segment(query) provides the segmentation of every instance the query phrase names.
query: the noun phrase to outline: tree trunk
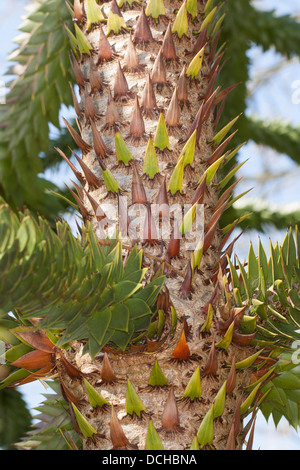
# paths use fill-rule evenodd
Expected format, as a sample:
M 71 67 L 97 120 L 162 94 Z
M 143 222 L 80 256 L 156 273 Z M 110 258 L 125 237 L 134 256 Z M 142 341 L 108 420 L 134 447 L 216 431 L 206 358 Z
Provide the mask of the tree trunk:
M 127 231 L 127 214 L 121 209 L 119 213 L 124 217 L 118 228 L 123 234 L 123 251 L 125 260 L 135 244 L 144 251 L 143 262 L 149 280 L 162 269 L 167 280 L 158 301 L 161 318 L 165 318 L 162 331 L 140 348 L 132 346 L 128 351 L 115 351 L 108 346 L 93 360 L 82 354 L 82 344 L 73 343 L 73 352 L 68 352 L 68 359 L 80 369 L 87 363 L 96 369 L 87 379 L 111 406 L 91 408 L 82 382 L 61 372 L 67 389 L 80 399 L 77 408 L 97 432 L 92 439 L 83 437 L 85 449 L 150 449 L 161 444 L 165 450 L 198 448 L 242 448 L 243 430 L 239 413 L 243 387 L 249 384 L 248 369 L 235 372 L 235 364 L 249 356 L 253 349 L 240 339 L 238 325 L 243 309 L 232 308 L 223 277 L 226 261 L 223 235 L 218 228 L 218 220 L 231 194 L 221 200 L 213 165 L 224 154 L 227 142 L 222 146 L 216 136 L 222 94 L 215 87 L 221 55 L 217 55 L 217 23 L 209 2 L 150 0 L 145 10 L 139 2 L 123 1 L 120 10 L 114 0 L 100 5 L 107 21 L 101 21 L 97 4 L 91 1 L 85 2 L 85 11 L 81 2 L 74 2 L 77 40 L 83 45 L 81 58 L 72 58 L 75 75 L 80 91 L 80 101 L 74 98 L 81 138 L 73 133 L 75 141 L 81 149 L 82 187 L 78 187 L 78 199 L 84 220 L 90 220 L 100 243 L 105 244 L 103 217 L 115 219 L 112 209 L 127 204 L 133 225 L 133 208 L 139 206 L 143 219 L 142 238 L 134 238 Z M 191 248 L 185 235 L 179 241 L 176 237 L 180 228 L 178 215 L 170 214 L 171 232 L 162 238 L 154 227 L 154 205 L 163 202 L 163 220 L 167 220 L 167 212 L 175 206 L 204 208 L 204 222 L 201 228 L 201 209 L 193 222 L 196 244 Z M 175 334 L 171 331 L 171 314 L 177 313 L 178 322 Z M 115 373 L 107 377 L 107 360 Z M 201 329 L 213 311 L 212 323 Z M 199 238 L 203 243 L 195 251 Z M 225 407 L 222 401 L 226 394 Z

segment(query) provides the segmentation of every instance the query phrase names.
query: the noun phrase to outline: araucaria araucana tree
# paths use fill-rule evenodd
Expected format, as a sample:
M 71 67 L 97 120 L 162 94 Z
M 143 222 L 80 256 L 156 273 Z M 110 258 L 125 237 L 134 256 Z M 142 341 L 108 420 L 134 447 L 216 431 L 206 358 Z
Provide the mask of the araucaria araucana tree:
M 224 11 L 222 2 L 189 0 L 164 0 L 105 2 L 75 0 L 66 4 L 74 24 L 64 26 L 71 45 L 70 58 L 77 88 L 71 88 L 77 120 L 77 129 L 63 119 L 75 145 L 67 156 L 61 149 L 56 150 L 73 170 L 75 178 L 72 203 L 82 214 L 76 237 L 65 222 L 57 222 L 54 230 L 46 220 L 27 212 L 16 214 L 3 200 L 0 207 L 0 231 L 1 311 L 14 313 L 14 317 L 4 317 L 12 337 L 6 356 L 10 371 L 0 387 L 21 385 L 37 379 L 51 378 L 56 398 L 49 394 L 44 405 L 42 429 L 36 429 L 19 444 L 19 448 L 56 448 L 166 450 L 191 449 L 241 449 L 247 437 L 247 447 L 251 449 L 257 410 L 278 422 L 284 415 L 292 426 L 298 426 L 300 372 L 292 345 L 300 339 L 299 262 L 300 233 L 289 230 L 281 247 L 272 245 L 269 260 L 261 244 L 257 256 L 251 246 L 246 264 L 232 256 L 235 241 L 229 238 L 242 219 L 234 220 L 220 231 L 219 218 L 234 202 L 232 192 L 237 183 L 233 178 L 239 167 L 230 164 L 240 147 L 231 147 L 239 117 L 234 115 L 224 127 L 218 126 L 227 94 L 235 90 L 215 87 L 222 64 L 224 45 L 219 43 Z M 42 2 L 32 15 L 36 18 L 60 2 Z M 251 416 L 246 427 L 242 422 L 246 416 Z M 69 160 L 73 154 L 78 165 Z

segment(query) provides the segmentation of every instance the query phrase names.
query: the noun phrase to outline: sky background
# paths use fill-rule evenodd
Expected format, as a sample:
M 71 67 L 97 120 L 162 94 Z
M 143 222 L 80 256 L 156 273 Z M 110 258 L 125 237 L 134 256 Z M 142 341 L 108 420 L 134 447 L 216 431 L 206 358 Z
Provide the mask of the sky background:
M 249 86 L 248 112 L 263 118 L 270 119 L 279 118 L 291 122 L 296 126 L 300 126 L 300 104 L 293 104 L 292 97 L 294 92 L 293 83 L 300 79 L 300 62 L 295 60 L 282 64 L 282 57 L 273 51 L 265 53 L 258 47 L 253 47 L 250 52 L 251 66 L 250 71 L 251 79 Z M 287 156 L 279 155 L 268 149 L 250 142 L 242 150 L 239 157 L 240 161 L 248 160 L 238 175 L 244 177 L 243 187 L 239 186 L 240 192 L 254 186 L 253 190 L 243 199 L 250 198 L 273 204 L 300 207 L 300 167 L 293 163 Z M 9 54 L 15 47 L 12 42 L 14 37 L 18 34 L 17 29 L 21 22 L 20 18 L 24 13 L 23 7 L 27 4 L 26 0 L 0 0 L 0 82 L 7 80 L 5 76 L 8 65 L 7 59 Z M 267 425 L 264 418 L 260 416 L 257 421 L 254 449 L 287 449 L 300 450 L 300 434 L 291 429 L 283 419 L 276 431 L 271 419 Z M 299 0 L 258 0 L 253 2 L 257 7 L 266 10 L 275 10 L 277 15 L 290 14 L 300 17 L 300 7 Z M 258 238 L 257 233 L 250 231 L 240 238 L 235 248 L 235 252 L 242 261 L 247 255 L 250 239 L 257 253 Z M 37 406 L 41 400 L 44 389 L 42 384 L 25 385 L 21 389 L 30 408 Z M 285 233 L 272 229 L 265 235 L 260 236 L 268 252 L 269 236 L 274 243 L 282 241 Z M 46 174 L 47 178 L 68 183 L 71 176 L 66 169 Z M 280 66 L 279 70 L 267 79 L 258 82 L 270 68 Z M 63 109 L 63 115 L 67 117 L 72 110 Z M 262 175 L 268 174 L 268 181 L 262 180 Z

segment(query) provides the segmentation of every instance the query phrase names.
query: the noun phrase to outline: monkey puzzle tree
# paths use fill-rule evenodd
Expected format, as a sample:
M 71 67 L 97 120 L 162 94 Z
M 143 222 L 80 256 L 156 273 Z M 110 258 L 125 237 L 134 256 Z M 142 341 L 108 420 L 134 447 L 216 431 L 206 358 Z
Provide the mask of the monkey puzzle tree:
M 240 449 L 249 431 L 248 447 L 251 448 L 256 413 L 259 408 L 267 418 L 272 415 L 276 423 L 284 415 L 292 426 L 298 426 L 299 370 L 292 345 L 299 339 L 299 231 L 289 230 L 281 247 L 272 245 L 269 260 L 261 244 L 257 256 L 250 245 L 247 263 L 231 257 L 235 241 L 230 242 L 230 237 L 241 217 L 220 230 L 219 217 L 235 202 L 232 193 L 237 184 L 233 178 L 239 168 L 232 162 L 241 145 L 231 147 L 239 117 L 234 115 L 226 125 L 218 126 L 227 94 L 233 90 L 215 86 L 222 63 L 224 45 L 219 43 L 224 5 L 217 2 L 151 0 L 144 5 L 140 1 L 103 2 L 75 0 L 66 4 L 72 21 L 64 26 L 72 48 L 70 59 L 79 93 L 70 87 L 77 119 L 77 129 L 63 119 L 74 143 L 68 156 L 57 147 L 57 152 L 69 165 L 77 179 L 71 192 L 81 215 L 78 237 L 74 236 L 65 222 L 57 222 L 54 228 L 46 220 L 27 211 L 15 213 L 3 200 L 0 207 L 1 253 L 1 305 L 3 324 L 11 332 L 6 358 L 12 372 L 2 381 L 1 387 L 21 385 L 37 379 L 53 378 L 57 397 L 49 396 L 41 409 L 43 426 L 25 439 L 19 448 L 149 449 Z M 48 32 L 50 49 L 34 51 L 30 45 L 21 52 L 49 62 L 47 77 L 50 72 L 50 50 L 56 51 L 55 36 Z M 58 0 L 38 3 L 27 19 L 34 22 L 53 9 L 58 12 Z M 62 90 L 69 85 L 68 77 L 60 77 Z M 245 427 L 242 420 L 248 415 L 252 418 Z M 75 156 L 76 166 L 69 159 Z

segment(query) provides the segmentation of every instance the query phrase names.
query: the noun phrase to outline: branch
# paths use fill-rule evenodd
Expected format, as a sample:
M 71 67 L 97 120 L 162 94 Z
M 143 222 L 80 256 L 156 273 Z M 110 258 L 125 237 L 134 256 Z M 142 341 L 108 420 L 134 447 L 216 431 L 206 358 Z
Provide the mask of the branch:
M 250 116 L 246 118 L 247 124 L 243 129 L 243 139 L 250 139 L 260 145 L 265 145 L 282 154 L 288 155 L 295 163 L 300 164 L 300 155 L 299 151 L 300 145 L 300 128 L 295 127 L 288 123 L 284 123 L 280 121 L 267 121 L 258 119 Z
M 295 18 L 289 15 L 277 16 L 274 11 L 263 11 L 252 8 L 253 12 L 252 17 L 253 22 L 252 27 L 248 29 L 249 33 L 249 38 L 258 45 L 262 46 L 264 51 L 274 47 L 276 51 L 286 57 L 290 58 L 294 56 L 299 56 L 299 49 L 298 45 L 300 40 L 300 22 Z
M 249 199 L 239 201 L 224 212 L 221 222 L 221 226 L 225 227 L 234 220 L 238 219 L 247 213 L 252 213 L 251 217 L 249 217 L 243 222 L 239 224 L 240 228 L 245 229 L 253 229 L 263 233 L 267 232 L 271 226 L 272 226 L 278 229 L 285 229 L 289 226 L 294 226 L 300 222 L 300 204 L 286 204 L 276 205 L 257 199 L 255 200 Z
M 0 192 L 13 207 L 22 207 L 26 205 L 32 210 L 46 216 L 53 221 L 58 214 L 62 210 L 62 206 L 49 195 L 46 190 L 55 186 L 38 176 L 44 170 L 40 153 L 49 149 L 49 124 L 59 127 L 58 115 L 62 103 L 68 106 L 72 104 L 72 96 L 68 82 L 73 80 L 68 54 L 68 39 L 64 32 L 63 22 L 71 22 L 71 18 L 65 3 L 57 0 L 51 2 L 35 2 L 35 7 L 27 17 L 20 28 L 21 34 L 16 41 L 19 47 L 11 54 L 10 60 L 16 63 L 9 69 L 9 74 L 13 74 L 15 78 L 9 85 L 10 90 L 7 96 L 7 103 L 1 107 L 0 124 L 0 158 L 1 162 L 0 181 Z
M 164 276 L 157 277 L 150 282 L 144 280 L 146 269 L 142 267 L 143 252 L 134 247 L 124 266 L 123 261 L 122 243 L 118 240 L 112 240 L 107 247 L 101 247 L 89 223 L 82 227 L 82 236 L 76 239 L 66 222 L 57 222 L 54 232 L 46 220 L 40 217 L 36 220 L 28 211 L 18 217 L 4 202 L 0 200 L 0 231 L 1 235 L 0 248 L 0 310 L 4 312 L 13 311 L 21 323 L 29 319 L 39 319 L 38 326 L 54 331 L 58 328 L 61 334 L 56 346 L 61 346 L 73 340 L 85 340 L 91 348 L 90 353 L 93 357 L 108 341 L 118 348 L 125 349 L 133 337 L 148 329 L 157 297 L 164 283 Z M 111 309 L 116 308 L 121 303 L 127 307 L 122 320 L 117 321 Z M 136 309 L 139 309 L 139 316 L 136 320 Z

